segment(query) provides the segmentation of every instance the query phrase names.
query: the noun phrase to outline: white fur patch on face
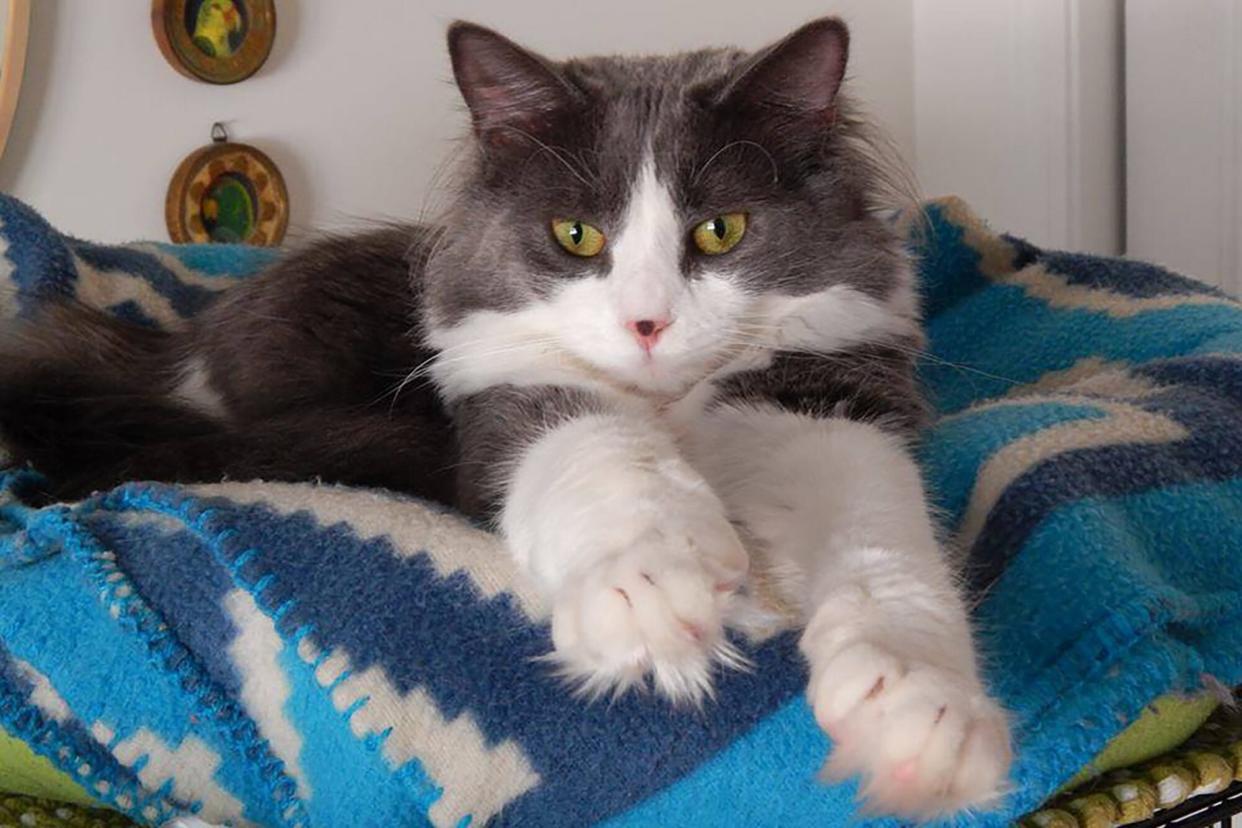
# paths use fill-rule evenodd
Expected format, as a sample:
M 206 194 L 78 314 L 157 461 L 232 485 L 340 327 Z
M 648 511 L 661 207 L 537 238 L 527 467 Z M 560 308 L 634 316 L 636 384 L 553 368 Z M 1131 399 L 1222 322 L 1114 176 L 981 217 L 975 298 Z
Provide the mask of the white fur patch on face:
M 822 291 L 804 296 L 773 296 L 763 298 L 758 316 L 766 320 L 774 333 L 768 345 L 774 349 L 829 353 L 855 344 L 882 339 L 895 335 L 911 335 L 917 332 L 918 326 L 911 316 L 899 314 L 891 306 L 846 285 L 835 285 Z
M 450 329 L 431 330 L 428 342 L 443 352 L 429 370 L 443 393 L 452 399 L 499 383 L 576 385 L 597 389 L 632 389 L 668 398 L 683 393 L 725 361 L 718 356 L 738 315 L 743 313 L 751 300 L 725 278 L 710 274 L 692 282 L 683 277 L 680 261 L 687 236 L 668 187 L 659 180 L 654 162 L 648 157 L 638 170 L 623 217 L 607 248 L 613 264 L 608 274 L 567 281 L 553 297 L 511 313 L 479 312 Z M 642 320 L 659 321 L 668 325 L 653 348 L 644 349 L 626 324 Z
M 745 310 L 749 300 L 738 287 L 716 274 L 690 280 L 681 269 L 688 232 L 667 184 L 659 178 L 653 158 L 646 157 L 633 182 L 624 214 L 608 247 L 613 265 L 605 278 L 586 280 L 568 289 L 561 298 L 567 322 L 562 338 L 569 348 L 621 384 L 671 398 L 682 394 L 721 364 L 720 351 L 725 346 L 736 317 Z M 645 348 L 630 330 L 630 324 L 647 320 L 664 327 L 653 347 Z
M 842 284 L 800 297 L 742 289 L 723 256 L 716 269 L 686 277 L 681 268 L 689 231 L 666 184 L 649 155 L 638 169 L 622 219 L 615 228 L 605 228 L 612 265 L 607 275 L 566 280 L 555 294 L 515 312 L 477 311 L 452 328 L 432 329 L 428 342 L 441 352 L 428 370 L 445 396 L 452 399 L 503 383 L 526 385 L 555 384 L 672 400 L 683 398 L 709 378 L 763 366 L 777 349 L 827 353 L 858 344 L 917 332 L 911 291 L 903 288 L 884 302 Z M 649 320 L 666 325 L 655 344 L 645 348 L 626 324 Z
M 621 227 L 611 246 L 613 267 L 606 281 L 621 323 L 631 320 L 667 320 L 672 317 L 676 299 L 687 289 L 680 270 L 680 261 L 685 236 L 670 191 L 657 177 L 654 161 L 647 156 L 632 186 L 629 202 Z

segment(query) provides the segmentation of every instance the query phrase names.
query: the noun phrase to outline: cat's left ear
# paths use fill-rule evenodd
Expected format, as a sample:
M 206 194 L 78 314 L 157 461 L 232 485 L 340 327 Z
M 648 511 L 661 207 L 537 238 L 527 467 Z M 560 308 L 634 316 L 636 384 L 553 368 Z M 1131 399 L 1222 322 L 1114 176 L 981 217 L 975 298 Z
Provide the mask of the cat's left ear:
M 456 82 L 470 111 L 476 133 L 488 145 L 494 147 L 523 142 L 548 130 L 575 105 L 580 96 L 549 61 L 491 30 L 474 24 L 459 21 L 452 24 L 448 31 L 448 44 Z
M 757 53 L 745 63 L 734 77 L 717 96 L 715 103 L 719 107 L 750 113 L 765 113 L 784 119 L 820 121 L 828 126 L 834 121 L 836 97 L 843 79 L 848 57 L 849 33 L 846 24 L 838 18 L 828 17 L 810 22 L 778 42 Z

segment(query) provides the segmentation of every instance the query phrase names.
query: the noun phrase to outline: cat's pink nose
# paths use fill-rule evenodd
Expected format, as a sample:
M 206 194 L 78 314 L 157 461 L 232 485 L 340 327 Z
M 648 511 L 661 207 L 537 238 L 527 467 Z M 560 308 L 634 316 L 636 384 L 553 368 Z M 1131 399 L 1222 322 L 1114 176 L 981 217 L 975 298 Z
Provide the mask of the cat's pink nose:
M 663 331 L 670 325 L 672 320 L 662 318 L 658 319 L 649 319 L 633 320 L 626 323 L 626 327 L 630 330 L 643 348 L 649 351 L 655 345 Z

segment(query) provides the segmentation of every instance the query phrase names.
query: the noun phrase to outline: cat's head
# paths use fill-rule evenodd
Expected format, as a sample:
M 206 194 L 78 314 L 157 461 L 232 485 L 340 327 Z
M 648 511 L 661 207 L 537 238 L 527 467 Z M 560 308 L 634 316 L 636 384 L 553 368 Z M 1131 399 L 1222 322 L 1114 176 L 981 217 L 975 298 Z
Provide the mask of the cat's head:
M 807 24 L 773 46 L 752 55 L 734 50 L 709 50 L 665 57 L 576 59 L 557 64 L 483 28 L 459 22 L 448 31 L 453 70 L 473 121 L 473 158 L 425 276 L 426 323 L 432 344 L 442 349 L 435 378 L 451 397 L 500 382 L 534 383 L 597 382 L 655 396 L 674 397 L 743 357 L 780 349 L 826 351 L 911 330 L 914 312 L 907 265 L 893 229 L 873 213 L 881 176 L 863 141 L 863 128 L 840 89 L 847 64 L 848 30 L 841 20 L 826 18 Z

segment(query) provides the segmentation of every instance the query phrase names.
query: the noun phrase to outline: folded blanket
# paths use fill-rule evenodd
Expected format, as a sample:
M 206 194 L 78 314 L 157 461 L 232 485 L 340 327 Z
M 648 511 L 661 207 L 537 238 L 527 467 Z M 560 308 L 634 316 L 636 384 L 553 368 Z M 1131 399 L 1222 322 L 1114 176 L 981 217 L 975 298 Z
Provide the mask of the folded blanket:
M 756 671 L 720 674 L 717 699 L 702 711 L 673 709 L 660 698 L 638 694 L 595 705 L 574 699 L 537 658 L 550 647 L 544 605 L 514 569 L 497 537 L 443 509 L 390 493 L 325 486 L 238 482 L 183 487 L 135 482 L 77 504 L 33 508 L 27 498 L 37 470 L 0 471 L 0 727 L 28 744 L 101 801 L 150 825 L 186 809 L 210 819 L 275 826 L 508 825 L 839 825 L 855 817 L 854 785 L 823 786 L 815 776 L 828 747 L 801 695 L 805 676 L 791 631 L 747 646 Z M 952 538 L 967 551 L 988 681 L 1013 714 L 1017 752 L 1011 794 L 994 813 L 961 816 L 962 825 L 1002 825 L 1046 799 L 1159 694 L 1200 687 L 1204 673 L 1231 684 L 1242 677 L 1242 306 L 1199 284 L 1144 264 L 1048 252 L 989 231 L 956 200 L 932 203 L 910 233 L 921 262 L 931 346 L 922 371 L 941 415 L 921 446 L 925 472 Z M 175 326 L 272 254 L 243 248 L 148 245 L 108 248 L 63 238 L 22 204 L 0 200 L 0 315 L 24 314 L 49 295 L 68 295 L 147 325 Z

